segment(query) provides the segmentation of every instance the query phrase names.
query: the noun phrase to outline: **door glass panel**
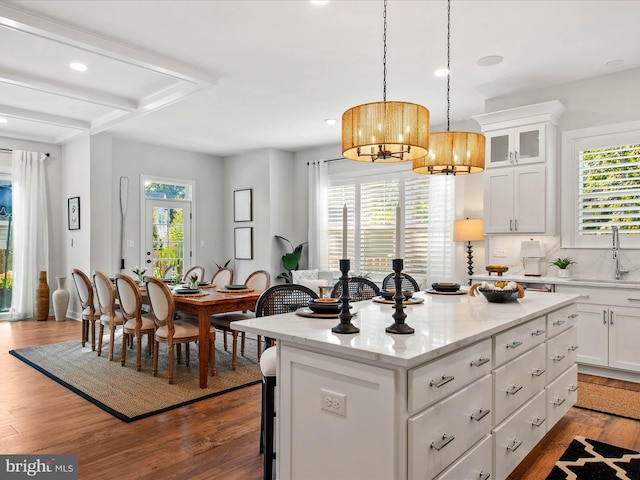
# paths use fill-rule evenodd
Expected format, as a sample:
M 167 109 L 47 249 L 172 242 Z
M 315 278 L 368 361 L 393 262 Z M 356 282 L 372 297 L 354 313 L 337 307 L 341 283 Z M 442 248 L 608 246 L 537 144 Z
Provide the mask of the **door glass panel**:
M 185 254 L 188 250 L 187 239 L 188 226 L 185 221 L 188 217 L 188 207 L 172 205 L 168 206 L 154 204 L 151 208 L 152 238 L 151 263 L 151 270 L 154 277 L 162 278 L 182 277 L 185 267 Z
M 540 131 L 536 128 L 535 130 L 527 131 L 521 131 L 519 134 L 519 158 L 535 158 L 540 156 L 539 147 L 540 144 L 539 139 L 539 135 Z
M 509 162 L 509 134 L 491 137 L 490 156 L 490 163 L 503 162 Z
M 4 317 L 10 313 L 12 289 L 12 264 L 13 260 L 12 237 L 12 183 L 10 179 L 4 178 L 0 178 L 0 318 Z

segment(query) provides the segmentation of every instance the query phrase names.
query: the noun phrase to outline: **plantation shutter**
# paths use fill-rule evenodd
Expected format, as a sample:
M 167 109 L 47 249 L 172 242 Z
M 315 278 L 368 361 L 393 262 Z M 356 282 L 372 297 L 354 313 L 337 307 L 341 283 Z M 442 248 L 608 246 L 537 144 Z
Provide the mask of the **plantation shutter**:
M 328 236 L 329 268 L 333 270 L 339 270 L 339 260 L 342 259 L 343 225 L 343 208 L 346 203 L 348 211 L 348 258 L 354 260 L 355 244 L 355 217 L 356 213 L 355 208 L 355 183 L 347 183 L 349 184 L 330 186 L 328 196 Z
M 429 206 L 430 186 L 430 177 L 407 178 L 405 185 L 405 206 L 404 210 L 405 222 L 405 232 L 404 267 L 407 272 L 426 273 L 427 269 L 430 204 Z

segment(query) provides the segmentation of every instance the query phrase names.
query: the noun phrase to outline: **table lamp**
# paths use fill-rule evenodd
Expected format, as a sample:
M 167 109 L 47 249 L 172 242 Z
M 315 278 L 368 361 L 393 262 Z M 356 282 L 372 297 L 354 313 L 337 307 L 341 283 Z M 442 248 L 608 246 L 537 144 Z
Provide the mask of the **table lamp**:
M 546 256 L 545 248 L 541 241 L 530 239 L 530 240 L 521 242 L 521 248 L 520 255 L 523 259 L 524 267 L 524 276 L 542 276 L 542 261 Z
M 471 283 L 471 278 L 473 274 L 473 255 L 471 242 L 485 239 L 484 238 L 483 227 L 483 219 L 470 219 L 469 218 L 462 220 L 456 220 L 454 223 L 454 241 L 467 241 L 467 268 L 469 279 L 469 286 Z

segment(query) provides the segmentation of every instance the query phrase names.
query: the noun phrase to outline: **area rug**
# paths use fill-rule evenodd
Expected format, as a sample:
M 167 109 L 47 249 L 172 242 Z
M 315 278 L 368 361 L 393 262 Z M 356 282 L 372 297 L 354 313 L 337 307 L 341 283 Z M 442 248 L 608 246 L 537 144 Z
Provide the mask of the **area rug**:
M 158 376 L 152 376 L 152 356 L 146 353 L 146 338 L 143 343 L 142 366 L 141 372 L 135 370 L 136 354 L 135 346 L 127 350 L 126 363 L 124 367 L 120 363 L 121 341 L 117 341 L 113 361 L 108 361 L 108 344 L 106 340 L 100 357 L 88 346 L 83 348 L 79 340 L 12 350 L 9 353 L 111 414 L 127 423 L 260 382 L 261 375 L 256 353 L 256 340 L 247 337 L 245 356 L 241 356 L 239 346 L 236 371 L 231 369 L 231 341 L 228 352 L 223 349 L 222 337 L 219 333 L 216 343 L 217 376 L 208 376 L 208 389 L 199 388 L 197 345 L 192 342 L 190 350 L 190 367 L 185 366 L 183 347 L 183 361 L 176 365 L 173 384 L 168 383 L 167 345 L 160 345 Z
M 640 391 L 630 389 L 615 387 L 579 380 L 578 383 L 579 386 L 576 407 L 615 415 L 636 420 L 640 420 Z
M 580 436 L 576 436 L 545 480 L 640 480 L 640 453 L 593 440 Z

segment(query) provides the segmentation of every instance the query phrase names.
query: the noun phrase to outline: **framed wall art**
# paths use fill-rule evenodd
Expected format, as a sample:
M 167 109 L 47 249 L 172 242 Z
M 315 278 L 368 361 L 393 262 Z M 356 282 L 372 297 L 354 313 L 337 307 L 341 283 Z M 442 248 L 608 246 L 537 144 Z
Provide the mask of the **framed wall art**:
M 235 259 L 253 259 L 253 227 L 236 227 L 234 230 L 234 245 Z
M 68 230 L 80 230 L 80 197 L 72 197 L 68 199 Z
M 252 221 L 252 189 L 246 189 L 242 190 L 234 190 L 234 222 L 243 222 Z

